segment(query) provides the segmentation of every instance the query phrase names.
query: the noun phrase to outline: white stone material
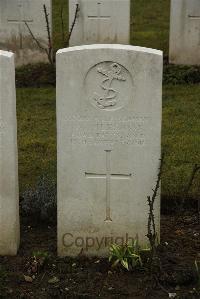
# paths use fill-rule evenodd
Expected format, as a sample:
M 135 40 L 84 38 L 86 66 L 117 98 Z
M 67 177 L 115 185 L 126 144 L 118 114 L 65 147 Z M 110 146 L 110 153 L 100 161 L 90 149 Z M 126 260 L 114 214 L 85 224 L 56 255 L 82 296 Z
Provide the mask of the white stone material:
M 47 48 L 48 46 L 48 36 L 46 26 L 45 16 L 43 6 L 45 3 L 49 16 L 50 30 L 52 26 L 51 5 L 51 0 L 0 0 L 0 48 L 4 50 L 13 51 L 16 55 L 16 60 L 15 62 L 17 66 L 25 64 L 30 63 L 42 62 L 47 61 L 47 56 L 44 50 L 40 49 L 36 43 L 31 36 L 25 22 L 27 23 L 33 34 L 40 43 L 41 43 L 42 47 Z
M 175 64 L 196 65 L 200 65 L 200 0 L 171 0 L 171 6 L 170 29 L 170 43 L 169 58 L 169 62 Z
M 130 44 L 130 0 L 69 0 L 69 27 L 71 28 L 74 19 L 76 8 L 76 4 L 79 3 L 79 11 L 77 19 L 69 42 L 70 46 L 74 46 L 88 44 L 96 44 L 105 43 L 112 44 L 116 43 L 123 44 Z
M 0 255 L 16 255 L 19 244 L 19 207 L 18 184 L 18 169 L 17 146 L 17 133 L 16 110 L 15 74 L 14 58 L 14 54 L 0 50 L 0 173 L 1 171 L 0 180 Z
M 161 141 L 162 55 L 161 51 L 145 48 L 122 45 L 88 45 L 59 50 L 57 54 L 57 93 L 58 181 L 58 255 L 63 256 L 67 255 L 74 256 L 81 252 L 87 255 L 108 256 L 110 243 L 122 243 L 122 239 L 134 238 L 138 236 L 140 244 L 147 244 L 147 225 L 148 213 L 147 196 L 152 195 L 152 190 L 156 183 L 160 160 Z M 159 234 L 160 197 L 158 193 L 155 204 L 155 216 L 158 235 Z

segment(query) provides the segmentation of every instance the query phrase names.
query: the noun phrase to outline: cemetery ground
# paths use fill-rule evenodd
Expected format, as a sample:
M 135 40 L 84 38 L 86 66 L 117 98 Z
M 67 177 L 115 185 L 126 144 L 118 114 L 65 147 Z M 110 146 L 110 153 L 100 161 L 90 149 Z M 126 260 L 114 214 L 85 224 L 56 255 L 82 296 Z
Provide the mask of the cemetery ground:
M 0 271 L 0 298 L 132 298 L 165 299 L 169 298 L 168 293 L 177 293 L 176 298 L 187 299 L 199 298 L 199 294 L 197 290 L 196 275 L 194 268 L 194 261 L 200 249 L 200 244 L 199 239 L 200 229 L 197 219 L 197 215 L 192 211 L 180 217 L 172 215 L 162 215 L 161 220 L 161 244 L 158 249 L 158 254 L 161 265 L 161 270 L 155 270 L 159 277 L 159 283 L 152 279 L 148 271 L 143 268 L 132 271 L 128 271 L 121 268 L 112 268 L 107 259 L 92 258 L 87 259 L 83 256 L 73 259 L 67 257 L 63 259 L 57 257 L 56 250 L 56 231 L 53 225 L 44 225 L 36 226 L 31 219 L 23 219 L 22 232 L 22 239 L 19 253 L 17 257 L 0 257 L 1 266 Z
M 185 299 L 200 298 L 199 291 L 200 287 L 194 263 L 200 259 L 200 226 L 198 221 L 197 206 L 200 193 L 200 175 L 198 171 L 190 185 L 190 181 L 195 164 L 200 165 L 200 121 L 200 103 L 199 99 L 200 89 L 200 72 L 198 67 L 177 67 L 167 65 L 165 60 L 164 73 L 163 98 L 163 116 L 162 149 L 165 153 L 162 184 L 161 242 L 157 252 L 159 260 L 158 267 L 154 269 L 152 278 L 148 270 L 143 267 L 132 271 L 128 271 L 120 267 L 113 268 L 107 259 L 92 258 L 88 259 L 83 256 L 73 259 L 67 257 L 63 259 L 57 257 L 56 247 L 56 122 L 55 107 L 56 103 L 55 88 L 55 70 L 50 66 L 43 64 L 35 66 L 27 66 L 17 70 L 17 105 L 20 197 L 22 218 L 21 223 L 21 243 L 19 252 L 16 257 L 0 257 L 0 298 L 135 298 L 162 299 L 169 298 L 169 293 L 176 293 L 176 298 Z M 136 18 L 132 20 L 132 43 L 135 34 L 135 44 L 164 50 L 165 58 L 168 54 L 169 1 L 163 0 L 150 1 L 142 0 L 136 0 L 133 9 Z M 55 48 L 62 47 L 61 35 L 59 29 L 60 21 L 59 0 L 55 0 L 54 5 L 54 32 Z M 65 3 L 64 10 L 65 17 L 67 7 Z

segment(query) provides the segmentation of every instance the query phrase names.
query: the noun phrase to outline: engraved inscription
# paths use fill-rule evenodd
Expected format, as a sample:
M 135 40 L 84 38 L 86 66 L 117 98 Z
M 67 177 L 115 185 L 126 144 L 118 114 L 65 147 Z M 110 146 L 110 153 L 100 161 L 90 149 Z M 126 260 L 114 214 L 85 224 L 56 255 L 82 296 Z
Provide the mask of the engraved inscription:
M 104 69 L 100 67 L 96 70 L 105 77 L 104 78 L 101 84 L 101 87 L 103 91 L 103 93 L 101 96 L 96 93 L 94 95 L 94 99 L 96 103 L 99 108 L 103 109 L 107 107 L 115 106 L 117 101 L 117 95 L 118 91 L 116 89 L 112 88 L 112 84 L 113 80 L 126 81 L 126 80 L 121 74 L 121 68 L 119 64 L 116 63 L 112 63 L 108 69 Z
M 134 93 L 133 90 L 133 82 L 132 77 L 129 71 L 125 67 L 120 64 L 116 62 L 109 61 L 105 61 L 98 64 L 94 66 L 90 69 L 86 75 L 84 83 L 84 87 L 86 92 L 86 98 L 88 98 L 91 104 L 95 107 L 104 111 L 114 111 L 120 109 L 126 105 L 132 98 Z
M 85 174 L 86 178 L 95 179 L 99 178 L 100 179 L 106 179 L 106 217 L 104 221 L 107 222 L 108 222 L 112 221 L 111 216 L 110 199 L 111 201 L 111 179 L 117 179 L 122 180 L 127 179 L 131 179 L 132 175 L 133 174 L 115 174 L 111 172 L 111 165 L 110 160 L 111 150 L 105 150 L 106 156 L 106 173 L 104 174 L 93 173 L 89 173 L 85 172 Z
M 147 125 L 148 118 L 142 117 L 135 117 L 115 119 L 102 119 L 104 120 L 96 119 L 91 119 L 78 117 L 74 117 L 71 119 L 66 119 L 67 123 L 66 129 L 67 133 L 67 138 L 70 139 L 72 144 L 79 144 L 103 146 L 113 146 L 116 144 L 126 145 L 141 146 L 145 145 L 145 129 Z

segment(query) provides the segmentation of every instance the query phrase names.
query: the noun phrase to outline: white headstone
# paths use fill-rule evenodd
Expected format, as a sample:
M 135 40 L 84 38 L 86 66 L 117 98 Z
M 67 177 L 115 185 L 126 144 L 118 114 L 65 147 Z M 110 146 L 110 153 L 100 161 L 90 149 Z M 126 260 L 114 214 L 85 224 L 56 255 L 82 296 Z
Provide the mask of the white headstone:
M 148 211 L 147 196 L 152 194 L 152 189 L 155 185 L 160 161 L 161 123 L 162 57 L 162 51 L 138 47 L 118 45 L 88 45 L 59 50 L 57 54 L 57 119 L 58 153 L 58 252 L 60 256 L 69 255 L 77 255 L 81 251 L 86 254 L 103 256 L 108 254 L 110 243 L 119 243 L 122 239 L 134 238 L 138 235 L 140 244 L 146 244 Z M 155 205 L 155 217 L 159 235 L 159 193 Z
M 5 50 L 9 50 L 13 51 L 16 55 L 16 65 L 20 65 L 29 63 L 42 62 L 47 61 L 47 56 L 44 50 L 40 49 L 36 43 L 33 39 L 25 23 L 26 22 L 31 31 L 36 38 L 44 48 L 48 48 L 49 45 L 48 40 L 47 27 L 45 19 L 45 15 L 43 5 L 46 5 L 47 12 L 49 16 L 50 31 L 52 26 L 51 11 L 51 0 L 0 0 L 0 45 L 1 49 Z
M 170 63 L 176 64 L 195 65 L 200 65 L 200 0 L 171 0 L 171 7 L 170 30 L 170 44 L 169 59 Z
M 1 171 L 0 180 L 0 255 L 16 255 L 19 244 L 19 208 L 18 185 L 17 139 L 16 105 L 15 80 L 14 53 L 8 52 L 0 51 L 0 173 Z
M 79 3 L 79 10 L 75 25 L 69 42 L 71 46 L 81 45 L 85 44 L 104 43 L 104 44 L 109 43 L 129 44 L 130 40 L 130 0 L 69 0 L 69 27 L 71 28 L 74 18 L 76 10 L 76 4 Z

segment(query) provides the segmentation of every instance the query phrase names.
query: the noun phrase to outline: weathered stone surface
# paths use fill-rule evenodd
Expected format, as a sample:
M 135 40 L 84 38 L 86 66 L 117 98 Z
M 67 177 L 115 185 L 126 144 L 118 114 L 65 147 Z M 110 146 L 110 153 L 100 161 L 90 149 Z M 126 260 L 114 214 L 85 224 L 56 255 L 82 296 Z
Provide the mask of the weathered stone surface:
M 108 44 L 112 43 L 119 44 L 129 44 L 130 40 L 130 0 L 74 0 L 69 0 L 69 27 L 71 28 L 74 19 L 76 8 L 76 4 L 78 3 L 80 8 L 73 32 L 70 41 L 70 46 L 74 46 L 79 45 L 101 43 Z
M 0 178 L 0 255 L 16 255 L 19 244 L 19 208 L 18 185 L 17 137 L 16 107 L 15 79 L 14 62 L 14 55 L 10 52 L 5 52 L 0 50 L 0 169 L 1 173 Z
M 81 251 L 86 254 L 103 256 L 108 254 L 110 243 L 119 243 L 129 238 L 134 238 L 138 235 L 140 244 L 147 244 L 147 223 L 148 215 L 147 196 L 152 194 L 152 189 L 155 185 L 160 161 L 161 125 L 162 51 L 138 47 L 118 45 L 88 45 L 59 50 L 57 54 L 57 119 L 58 153 L 58 252 L 60 256 L 69 255 L 77 255 Z M 159 235 L 159 193 L 155 205 L 155 217 Z
M 51 0 L 0 0 L 0 48 L 4 50 L 12 51 L 16 54 L 15 58 L 15 62 L 17 66 L 29 63 L 42 62 L 47 61 L 47 56 L 44 50 L 40 49 L 36 43 L 33 39 L 25 23 L 26 22 L 31 31 L 40 43 L 42 47 L 47 48 L 48 46 L 48 35 L 47 33 L 45 17 L 43 5 L 45 4 L 49 15 L 50 30 L 52 26 L 51 7 Z
M 169 59 L 170 63 L 176 64 L 195 65 L 200 65 L 200 0 L 171 0 L 171 6 L 170 29 L 170 44 Z

